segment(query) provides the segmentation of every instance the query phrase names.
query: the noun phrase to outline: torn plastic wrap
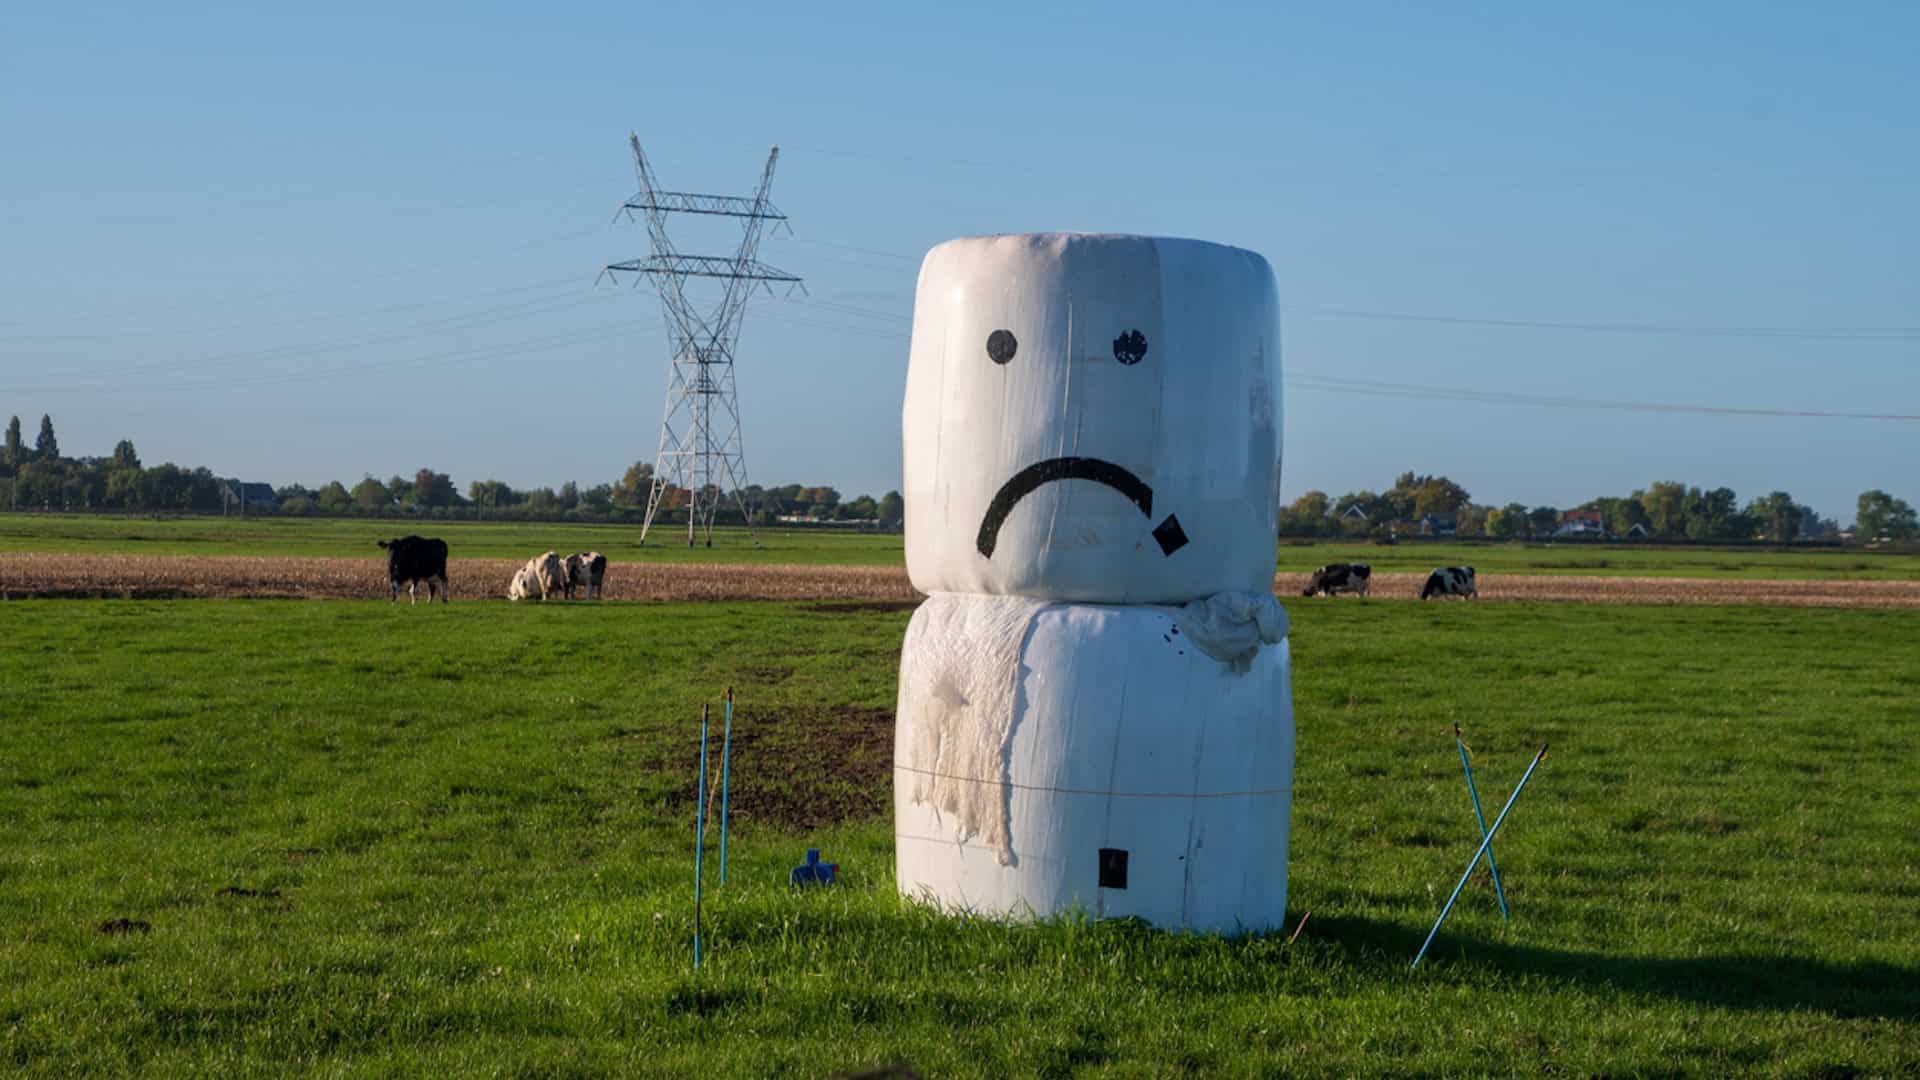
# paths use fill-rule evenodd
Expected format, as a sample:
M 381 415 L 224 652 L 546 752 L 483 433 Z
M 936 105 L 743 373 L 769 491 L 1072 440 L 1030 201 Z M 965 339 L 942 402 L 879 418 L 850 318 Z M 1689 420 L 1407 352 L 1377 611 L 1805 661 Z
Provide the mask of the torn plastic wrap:
M 1253 252 L 1200 241 L 1128 236 L 1041 234 L 970 238 L 943 243 L 928 254 L 920 271 L 903 419 L 907 563 L 914 585 L 923 591 L 997 593 L 1110 603 L 1178 603 L 1224 591 L 1269 591 L 1274 566 L 1280 445 L 1278 307 L 1271 268 Z
M 1289 657 L 1285 642 L 1256 649 L 1243 672 L 1206 654 L 1182 633 L 1173 612 L 1151 607 L 1027 602 L 1017 608 L 1002 597 L 935 594 L 915 613 L 903 652 L 895 753 L 896 869 L 901 892 L 956 910 L 1024 918 L 1080 908 L 1097 917 L 1139 917 L 1161 927 L 1232 933 L 1277 928 L 1284 922 L 1293 753 Z

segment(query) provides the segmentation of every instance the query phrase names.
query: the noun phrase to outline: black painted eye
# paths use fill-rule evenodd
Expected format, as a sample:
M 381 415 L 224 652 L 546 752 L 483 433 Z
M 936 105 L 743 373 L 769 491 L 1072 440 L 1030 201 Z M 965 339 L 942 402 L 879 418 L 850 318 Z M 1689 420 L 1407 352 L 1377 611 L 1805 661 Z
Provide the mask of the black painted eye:
M 1113 342 L 1113 351 L 1115 359 L 1121 364 L 1130 366 L 1139 363 L 1148 352 L 1148 342 L 1139 330 L 1135 329 L 1121 334 Z
M 987 340 L 986 349 L 989 358 L 996 364 L 1005 365 L 1013 358 L 1017 350 L 1017 340 L 1009 330 L 999 329 L 992 332 Z

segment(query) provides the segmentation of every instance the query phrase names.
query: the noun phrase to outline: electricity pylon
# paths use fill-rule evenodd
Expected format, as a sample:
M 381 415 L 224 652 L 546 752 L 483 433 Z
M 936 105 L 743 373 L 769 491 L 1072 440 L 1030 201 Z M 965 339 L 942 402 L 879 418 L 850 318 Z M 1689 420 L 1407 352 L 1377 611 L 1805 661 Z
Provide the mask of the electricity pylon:
M 734 370 L 734 351 L 749 294 L 757 287 L 769 290 L 776 281 L 805 291 L 800 278 L 757 261 L 757 249 L 766 223 L 788 220 L 768 200 L 779 148 L 772 148 L 753 197 L 708 195 L 661 190 L 636 134 L 629 137 L 640 189 L 618 212 L 633 221 L 636 210 L 645 215 L 652 255 L 605 266 L 602 272 L 617 281 L 623 272 L 651 282 L 661 297 L 673 359 L 658 452 L 641 535 L 643 544 L 670 483 L 689 493 L 688 547 L 702 534 L 710 548 L 714 515 L 729 489 L 752 535 L 751 507 L 746 502 L 747 477 Z M 673 245 L 665 228 L 670 212 L 739 218 L 744 230 L 738 249 L 732 258 L 681 254 Z M 686 296 L 686 281 L 697 276 L 724 282 L 719 304 L 704 312 Z

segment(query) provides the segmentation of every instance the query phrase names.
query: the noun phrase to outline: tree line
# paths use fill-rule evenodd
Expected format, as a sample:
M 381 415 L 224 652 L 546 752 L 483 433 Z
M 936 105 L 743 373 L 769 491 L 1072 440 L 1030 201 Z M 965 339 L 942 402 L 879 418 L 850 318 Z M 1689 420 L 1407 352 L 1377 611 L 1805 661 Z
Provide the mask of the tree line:
M 292 483 L 273 489 L 273 499 L 256 501 L 230 479 L 170 463 L 144 467 L 132 442 L 123 438 L 106 457 L 63 457 L 51 417 L 43 414 L 35 442 L 27 446 L 19 416 L 11 418 L 0 453 L 0 507 L 20 509 L 113 509 L 156 512 L 235 512 L 298 515 L 424 515 L 514 519 L 639 520 L 655 482 L 651 463 L 635 462 L 618 480 L 583 488 L 576 483 L 518 489 L 496 479 L 471 481 L 463 493 L 448 473 L 426 468 L 382 480 L 368 474 L 351 486 L 336 480 L 314 488 Z M 1282 537 L 1390 537 L 1423 533 L 1527 540 L 1563 535 L 1573 521 L 1594 525 L 1602 535 L 1667 540 L 1784 542 L 1838 537 L 1841 526 L 1778 490 L 1741 504 L 1733 490 L 1660 481 L 1624 496 L 1600 496 L 1572 508 L 1477 505 L 1464 487 L 1447 477 L 1408 471 L 1382 492 L 1363 490 L 1332 497 L 1316 489 L 1282 509 L 1279 532 Z M 741 524 L 740 502 L 752 508 L 755 525 L 773 525 L 782 519 L 895 525 L 904 517 L 900 492 L 844 500 L 834 487 L 791 484 L 777 487 L 753 485 L 721 499 L 717 521 Z M 1877 489 L 1860 493 L 1854 527 L 1861 540 L 1920 540 L 1915 509 L 1905 501 Z M 685 522 L 690 492 L 668 484 L 656 522 Z
M 1356 491 L 1335 498 L 1322 491 L 1310 491 L 1282 510 L 1279 532 L 1284 537 L 1389 537 L 1438 534 L 1524 540 L 1576 536 L 1711 542 L 1767 541 L 1776 543 L 1839 538 L 1843 530 L 1836 519 L 1821 516 L 1783 491 L 1774 491 L 1741 504 L 1734 490 L 1723 487 L 1708 489 L 1672 481 L 1658 481 L 1624 496 L 1600 496 L 1566 509 L 1510 503 L 1503 506 L 1477 505 L 1463 486 L 1444 476 L 1420 475 L 1410 471 L 1400 475 L 1385 492 Z M 1854 529 L 1860 540 L 1912 540 L 1920 537 L 1915 509 L 1906 502 L 1874 488 L 1858 496 Z
M 51 510 L 112 509 L 149 512 L 272 513 L 286 515 L 417 515 L 514 519 L 638 520 L 643 514 L 653 486 L 653 465 L 638 461 L 617 480 L 584 488 L 576 483 L 519 489 L 495 479 L 470 482 L 463 493 L 448 473 L 426 468 L 382 480 L 369 474 L 350 486 L 337 480 L 313 488 L 295 483 L 272 488 L 271 500 L 205 468 L 189 468 L 170 463 L 144 466 L 132 441 L 122 439 L 108 457 L 62 456 L 51 416 L 43 415 L 37 440 L 27 446 L 19 417 L 12 417 L 0 453 L 0 508 Z M 756 525 L 774 525 L 783 518 L 852 523 L 898 523 L 904 512 L 899 492 L 843 500 L 835 487 L 795 485 L 771 487 L 752 485 L 721 500 L 717 521 L 741 524 L 740 502 L 752 508 Z M 689 500 L 687 490 L 668 484 L 655 522 L 685 522 Z

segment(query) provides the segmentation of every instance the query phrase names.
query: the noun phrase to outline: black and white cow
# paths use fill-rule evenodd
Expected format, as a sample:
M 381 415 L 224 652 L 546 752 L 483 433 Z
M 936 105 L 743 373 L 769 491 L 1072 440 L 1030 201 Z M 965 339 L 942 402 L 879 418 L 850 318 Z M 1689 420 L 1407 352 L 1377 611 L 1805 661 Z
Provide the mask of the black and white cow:
M 1319 594 L 1331 597 L 1342 592 L 1350 592 L 1363 597 L 1368 596 L 1371 570 L 1367 564 L 1330 564 L 1316 569 L 1302 595 L 1310 597 Z
M 1477 599 L 1475 572 L 1473 567 L 1447 567 L 1435 569 L 1430 575 L 1420 595 L 1422 600 L 1437 596 L 1459 596 L 1472 599 Z
M 565 593 L 570 600 L 576 588 L 584 587 L 587 600 L 601 596 L 606 566 L 606 558 L 596 551 L 567 556 L 564 562 L 566 579 Z
M 429 603 L 437 595 L 444 604 L 448 597 L 447 568 L 448 547 L 443 540 L 410 535 L 399 539 L 378 541 L 378 545 L 388 551 L 390 590 L 390 601 L 397 601 L 397 593 L 403 581 L 407 584 L 411 604 L 416 602 L 416 583 L 424 580 L 429 590 Z

